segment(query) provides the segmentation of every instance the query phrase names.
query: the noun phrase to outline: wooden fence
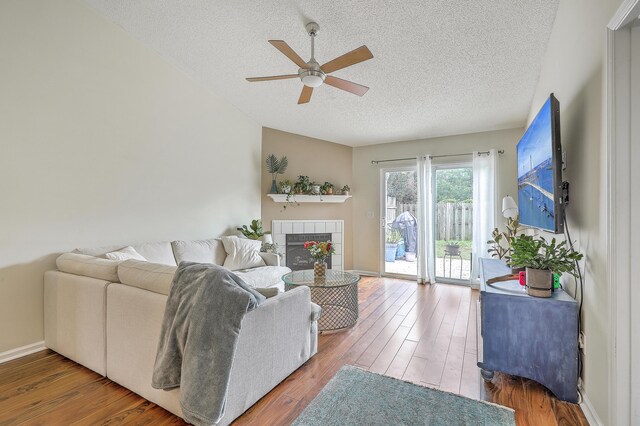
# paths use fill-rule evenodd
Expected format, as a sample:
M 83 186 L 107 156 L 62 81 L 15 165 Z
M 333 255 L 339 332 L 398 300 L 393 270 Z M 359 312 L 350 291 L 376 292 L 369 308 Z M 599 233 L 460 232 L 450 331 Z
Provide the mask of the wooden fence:
M 436 240 L 472 240 L 473 218 L 473 203 L 447 202 L 441 202 L 436 204 Z M 387 224 L 392 223 L 398 215 L 407 211 L 416 217 L 416 204 L 405 204 L 397 203 L 396 197 L 387 197 L 386 220 Z
M 472 240 L 473 218 L 473 203 L 445 202 L 439 202 L 436 207 L 436 240 Z

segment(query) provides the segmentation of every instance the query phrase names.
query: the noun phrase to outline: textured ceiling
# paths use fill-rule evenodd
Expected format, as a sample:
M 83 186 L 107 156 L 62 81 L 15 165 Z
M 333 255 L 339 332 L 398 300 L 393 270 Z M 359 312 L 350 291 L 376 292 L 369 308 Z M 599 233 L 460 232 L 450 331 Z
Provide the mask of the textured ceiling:
M 404 0 L 399 2 L 355 0 L 278 1 L 217 0 L 85 0 L 105 16 L 190 75 L 204 86 L 225 99 L 264 126 L 353 146 L 517 127 L 525 125 L 559 0 L 496 0 L 490 1 Z M 303 85 L 298 79 L 250 83 L 244 77 L 297 73 L 297 67 L 266 41 L 270 39 L 283 39 L 307 61 L 310 54 L 310 43 L 303 24 L 312 19 L 322 27 L 316 40 L 316 58 L 321 64 L 366 43 L 374 56 L 372 60 L 335 72 L 335 76 L 369 86 L 369 92 L 361 97 L 324 85 L 314 90 L 311 102 L 305 105 L 296 104 Z

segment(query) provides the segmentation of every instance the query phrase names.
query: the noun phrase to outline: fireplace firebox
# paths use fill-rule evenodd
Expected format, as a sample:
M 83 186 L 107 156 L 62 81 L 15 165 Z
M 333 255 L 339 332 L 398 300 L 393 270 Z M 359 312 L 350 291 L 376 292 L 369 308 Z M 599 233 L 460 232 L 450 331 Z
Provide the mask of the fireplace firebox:
M 331 233 L 304 233 L 302 234 L 286 234 L 286 241 L 285 251 L 286 255 L 286 266 L 293 270 L 298 270 L 313 269 L 314 260 L 309 251 L 303 247 L 306 241 L 317 241 L 322 242 L 331 240 Z M 328 256 L 327 261 L 327 267 L 331 270 L 331 256 Z

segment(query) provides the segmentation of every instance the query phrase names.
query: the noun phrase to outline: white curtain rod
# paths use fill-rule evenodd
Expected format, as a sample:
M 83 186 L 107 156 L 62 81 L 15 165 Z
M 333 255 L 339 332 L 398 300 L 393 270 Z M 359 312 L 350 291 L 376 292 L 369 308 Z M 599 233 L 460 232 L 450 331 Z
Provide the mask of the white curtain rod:
M 416 157 L 409 157 L 407 158 L 388 159 L 382 160 L 372 160 L 371 163 L 376 164 L 388 162 L 415 160 Z M 452 154 L 442 155 L 438 155 L 428 156 L 432 159 L 435 158 L 456 157 L 454 156 L 473 155 L 473 151 L 468 153 Z M 479 151 L 478 154 L 481 155 L 488 155 L 491 151 Z M 499 150 L 497 154 L 504 154 L 504 150 Z

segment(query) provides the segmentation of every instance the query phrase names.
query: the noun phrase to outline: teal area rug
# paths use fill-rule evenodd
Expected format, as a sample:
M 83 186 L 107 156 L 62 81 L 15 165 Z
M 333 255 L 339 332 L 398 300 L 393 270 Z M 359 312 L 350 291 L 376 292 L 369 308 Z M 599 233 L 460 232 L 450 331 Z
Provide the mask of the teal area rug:
M 296 420 L 293 424 L 297 426 L 360 425 L 422 425 L 447 426 L 468 425 L 515 426 L 514 411 L 508 408 L 421 386 L 389 377 L 365 371 L 348 365 L 341 368 L 338 372 Z

